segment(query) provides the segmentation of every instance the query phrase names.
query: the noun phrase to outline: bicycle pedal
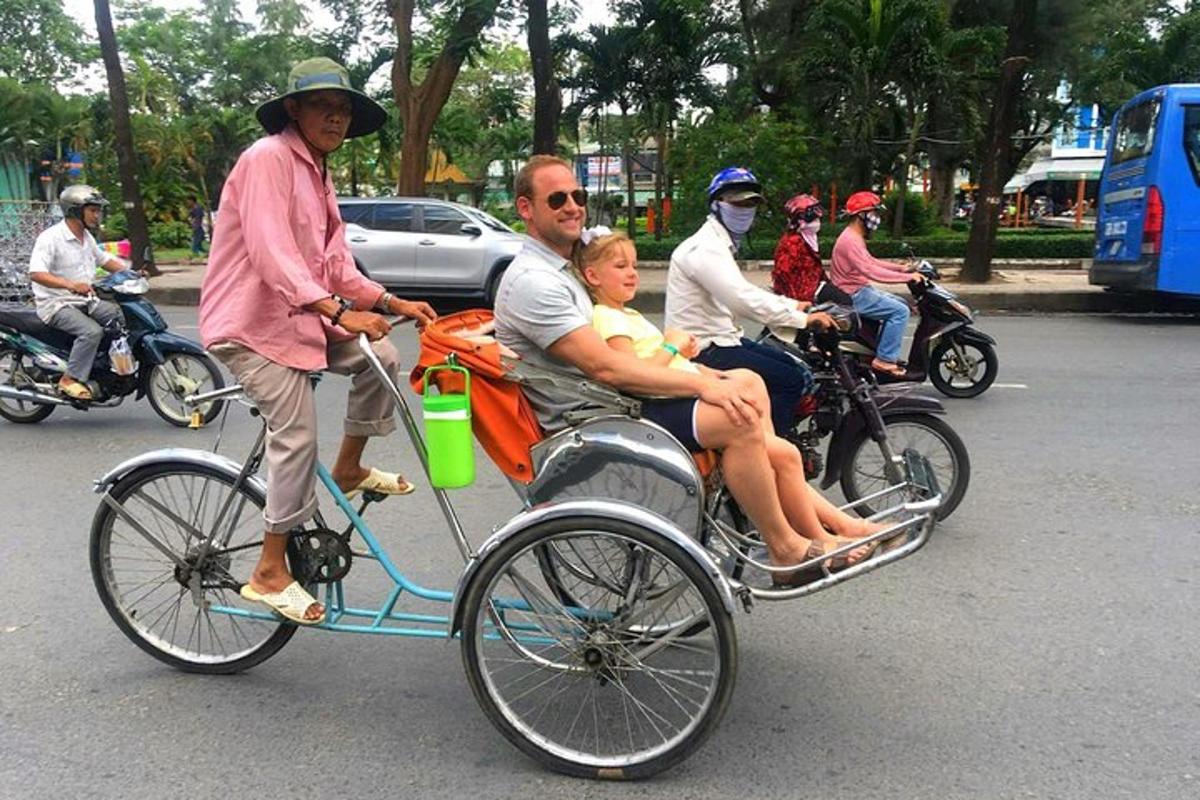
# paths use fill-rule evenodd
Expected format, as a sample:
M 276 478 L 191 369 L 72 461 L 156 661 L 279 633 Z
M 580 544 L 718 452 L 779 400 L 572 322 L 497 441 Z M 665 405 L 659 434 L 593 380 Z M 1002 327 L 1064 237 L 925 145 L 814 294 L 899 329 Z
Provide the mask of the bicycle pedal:
M 381 502 L 389 496 L 387 494 L 369 490 L 365 490 L 362 492 L 362 496 L 367 503 L 375 502 Z

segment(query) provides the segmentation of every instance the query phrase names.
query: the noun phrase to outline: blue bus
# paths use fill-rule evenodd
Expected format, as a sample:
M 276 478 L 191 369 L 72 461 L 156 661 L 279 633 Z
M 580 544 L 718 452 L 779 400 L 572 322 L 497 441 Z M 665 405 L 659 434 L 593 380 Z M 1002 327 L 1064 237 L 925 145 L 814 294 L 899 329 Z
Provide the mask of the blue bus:
M 1090 283 L 1125 290 L 1141 290 L 1200 296 L 1200 84 L 1181 84 L 1158 87 L 1139 94 L 1125 104 L 1115 115 L 1106 159 L 1099 187 L 1095 253 L 1089 276 Z

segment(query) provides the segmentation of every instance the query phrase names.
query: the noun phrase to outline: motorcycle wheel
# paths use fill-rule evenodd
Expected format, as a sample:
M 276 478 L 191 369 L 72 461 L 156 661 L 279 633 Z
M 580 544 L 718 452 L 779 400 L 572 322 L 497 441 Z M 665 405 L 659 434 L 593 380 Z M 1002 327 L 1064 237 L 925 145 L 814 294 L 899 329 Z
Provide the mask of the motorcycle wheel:
M 153 365 L 146 378 L 146 395 L 152 407 L 159 416 L 172 425 L 185 428 L 190 425 L 193 408 L 183 402 L 184 397 L 195 393 L 211 391 L 224 388 L 225 382 L 217 365 L 209 357 L 185 353 L 168 353 L 163 364 Z M 217 400 L 199 407 L 202 425 L 206 425 L 218 416 L 224 407 L 225 400 Z M 182 380 L 187 385 L 181 388 L 175 378 Z
M 53 412 L 55 406 L 5 398 L 0 398 L 0 416 L 11 422 L 22 424 L 32 424 L 42 421 Z M 23 354 L 9 346 L 0 346 L 0 385 L 19 388 L 18 376 L 26 374 L 26 368 L 23 363 Z
M 938 480 L 943 496 L 943 502 L 937 514 L 939 520 L 945 520 L 960 504 L 968 488 L 970 477 L 970 461 L 965 445 L 951 426 L 941 419 L 927 414 L 913 413 L 885 417 L 888 443 L 897 455 L 910 448 L 927 458 Z M 851 444 L 840 477 L 840 485 L 847 500 L 852 502 L 888 487 L 890 483 L 886 475 L 883 454 L 864 429 Z M 865 518 L 881 509 L 861 502 L 854 509 Z
M 946 396 L 954 398 L 968 398 L 977 396 L 987 390 L 995 380 L 998 372 L 998 356 L 993 345 L 963 341 L 952 336 L 938 343 L 931 354 L 929 376 L 931 383 Z

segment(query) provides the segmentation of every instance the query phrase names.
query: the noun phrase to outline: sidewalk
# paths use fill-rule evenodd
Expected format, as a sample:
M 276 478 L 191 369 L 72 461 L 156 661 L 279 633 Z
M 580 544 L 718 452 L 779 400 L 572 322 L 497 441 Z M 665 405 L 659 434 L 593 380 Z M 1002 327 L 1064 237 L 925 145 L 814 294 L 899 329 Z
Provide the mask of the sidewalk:
M 1200 302 L 1146 295 L 1127 295 L 1114 293 L 1088 284 L 1086 267 L 1077 261 L 1048 262 L 997 262 L 991 282 L 984 284 L 965 284 L 957 281 L 959 267 L 951 261 L 936 264 L 943 273 L 942 284 L 975 310 L 993 312 L 1087 313 L 1108 312 L 1194 312 L 1200 310 Z M 150 300 L 161 305 L 197 305 L 204 268 L 202 264 L 160 264 L 164 274 L 151 280 Z M 641 287 L 634 305 L 644 312 L 661 312 L 665 301 L 666 270 L 664 261 L 641 264 Z M 770 287 L 769 261 L 767 269 L 761 269 L 757 263 L 747 265 L 746 277 L 757 286 Z M 903 287 L 892 287 L 903 294 Z

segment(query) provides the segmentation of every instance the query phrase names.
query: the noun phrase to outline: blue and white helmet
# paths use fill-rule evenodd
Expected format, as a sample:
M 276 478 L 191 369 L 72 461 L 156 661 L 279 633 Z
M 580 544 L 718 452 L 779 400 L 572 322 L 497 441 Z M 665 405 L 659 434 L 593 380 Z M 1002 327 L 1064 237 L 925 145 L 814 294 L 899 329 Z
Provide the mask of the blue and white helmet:
M 761 192 L 761 184 L 751 171 L 742 167 L 728 167 L 719 171 L 710 182 L 707 192 L 707 196 L 710 203 L 717 199 L 717 195 L 725 195 L 722 199 L 729 201 L 735 201 L 755 200 L 759 202 L 766 202 Z

